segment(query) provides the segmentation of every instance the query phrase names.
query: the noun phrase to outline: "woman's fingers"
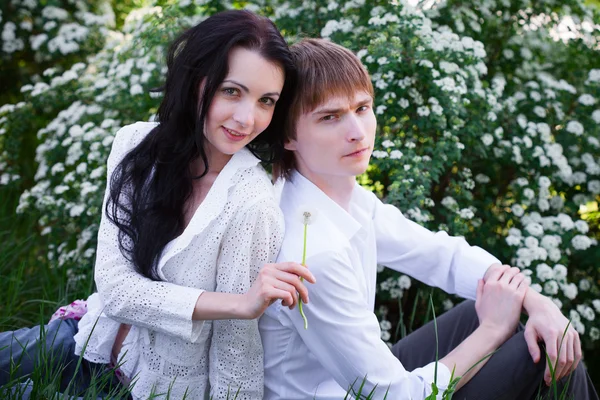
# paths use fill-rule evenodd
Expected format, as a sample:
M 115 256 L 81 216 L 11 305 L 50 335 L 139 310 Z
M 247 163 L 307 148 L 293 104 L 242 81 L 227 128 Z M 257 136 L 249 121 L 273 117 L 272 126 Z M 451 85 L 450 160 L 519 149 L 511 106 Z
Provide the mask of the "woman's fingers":
M 294 287 L 295 291 L 299 293 L 304 303 L 308 303 L 308 290 L 304 283 L 300 279 L 297 275 L 290 273 L 282 271 L 277 271 L 273 277 L 278 280 L 286 283 Z
M 316 279 L 313 275 L 308 268 L 298 263 L 292 262 L 286 262 L 284 263 L 280 263 L 274 264 L 277 269 L 286 272 L 294 274 L 301 277 L 305 279 L 312 284 L 316 283 Z
M 515 290 L 517 290 L 520 286 L 525 280 L 525 276 L 521 273 L 517 273 L 510 281 L 509 286 Z

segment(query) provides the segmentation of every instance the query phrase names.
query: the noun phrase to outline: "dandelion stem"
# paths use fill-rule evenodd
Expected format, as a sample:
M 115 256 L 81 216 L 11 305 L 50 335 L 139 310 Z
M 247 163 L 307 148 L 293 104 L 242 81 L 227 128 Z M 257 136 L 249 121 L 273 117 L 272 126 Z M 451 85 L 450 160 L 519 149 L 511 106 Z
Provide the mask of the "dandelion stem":
M 302 265 L 305 266 L 306 258 L 306 252 L 307 232 L 307 228 L 308 224 L 306 223 L 305 222 L 304 227 L 303 244 Z M 307 319 L 304 313 L 303 308 L 303 304 L 301 299 L 300 294 L 298 294 L 298 298 L 299 310 L 304 322 L 304 329 L 306 330 L 308 327 Z M 301 276 L 300 279 L 301 281 L 305 281 L 304 280 Z

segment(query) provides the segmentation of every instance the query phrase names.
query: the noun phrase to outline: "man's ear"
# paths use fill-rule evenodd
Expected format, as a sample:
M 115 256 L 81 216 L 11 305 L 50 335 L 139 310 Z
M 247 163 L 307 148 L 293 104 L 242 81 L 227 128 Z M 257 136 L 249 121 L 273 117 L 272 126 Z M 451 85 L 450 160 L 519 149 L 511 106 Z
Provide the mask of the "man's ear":
M 289 140 L 284 143 L 284 149 L 288 150 L 289 151 L 295 151 L 296 149 L 296 141 L 294 140 Z

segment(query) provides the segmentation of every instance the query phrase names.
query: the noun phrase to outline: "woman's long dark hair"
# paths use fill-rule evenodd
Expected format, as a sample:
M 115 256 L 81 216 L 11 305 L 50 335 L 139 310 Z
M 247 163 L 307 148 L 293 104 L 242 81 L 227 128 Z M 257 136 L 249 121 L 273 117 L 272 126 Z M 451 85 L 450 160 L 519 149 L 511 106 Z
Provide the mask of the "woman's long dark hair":
M 115 169 L 110 181 L 110 194 L 105 209 L 107 216 L 119 229 L 119 242 L 121 251 L 135 266 L 138 272 L 151 279 L 158 280 L 157 262 L 166 244 L 184 231 L 184 205 L 192 193 L 192 180 L 200 177 L 193 175 L 190 167 L 193 161 L 199 159 L 204 163 L 204 175 L 208 170 L 208 161 L 204 146 L 204 124 L 211 101 L 228 72 L 228 55 L 233 48 L 240 47 L 256 51 L 267 60 L 281 66 L 285 73 L 285 83 L 270 125 L 247 146 L 260 159 L 267 162 L 280 158 L 283 148 L 282 137 L 285 115 L 289 106 L 295 71 L 288 46 L 275 26 L 270 20 L 247 11 L 226 11 L 212 16 L 180 35 L 171 45 L 168 52 L 166 82 L 164 86 L 164 97 L 158 111 L 158 124 L 139 145 L 129 152 Z M 203 91 L 198 93 L 204 78 Z

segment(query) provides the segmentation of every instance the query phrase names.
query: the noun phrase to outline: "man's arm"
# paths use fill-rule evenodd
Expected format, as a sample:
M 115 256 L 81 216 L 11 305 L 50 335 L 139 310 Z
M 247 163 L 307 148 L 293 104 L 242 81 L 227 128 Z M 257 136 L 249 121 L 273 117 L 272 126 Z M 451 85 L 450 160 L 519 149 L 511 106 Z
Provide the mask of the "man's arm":
M 409 220 L 393 205 L 383 204 L 380 200 L 373 198 L 375 205 L 373 213 L 373 221 L 375 226 L 377 245 L 377 260 L 379 264 L 409 275 L 431 286 L 438 287 L 449 293 L 457 294 L 463 298 L 476 299 L 477 281 L 483 278 L 486 271 L 491 264 L 500 263 L 498 259 L 479 247 L 470 245 L 462 238 L 449 236 L 446 232 L 439 232 L 435 233 Z
M 544 341 L 546 351 L 555 371 L 555 376 L 557 380 L 567 375 L 576 368 L 582 357 L 581 342 L 577 332 L 558 308 L 551 300 L 529 287 L 524 299 L 523 308 L 529 316 L 525 331 L 525 338 L 531 356 L 534 362 L 545 361 L 545 355 L 542 354 L 538 341 Z M 508 268 L 507 265 L 493 264 L 488 268 L 484 277 L 485 282 L 492 273 Z M 544 379 L 547 384 L 551 384 L 551 376 L 549 367 L 547 364 Z

